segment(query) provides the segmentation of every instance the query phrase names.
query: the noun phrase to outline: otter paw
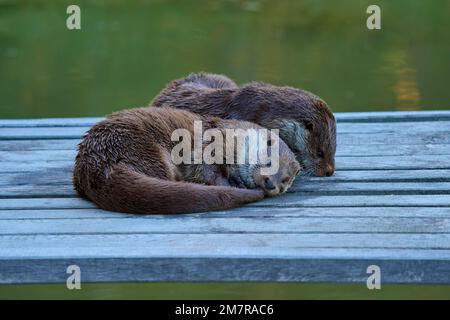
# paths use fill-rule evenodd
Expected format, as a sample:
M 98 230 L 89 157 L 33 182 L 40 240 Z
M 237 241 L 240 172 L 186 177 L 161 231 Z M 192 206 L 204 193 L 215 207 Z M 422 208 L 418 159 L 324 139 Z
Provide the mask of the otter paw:
M 230 176 L 228 180 L 231 186 L 238 188 L 246 188 L 246 186 L 244 182 L 240 176 Z

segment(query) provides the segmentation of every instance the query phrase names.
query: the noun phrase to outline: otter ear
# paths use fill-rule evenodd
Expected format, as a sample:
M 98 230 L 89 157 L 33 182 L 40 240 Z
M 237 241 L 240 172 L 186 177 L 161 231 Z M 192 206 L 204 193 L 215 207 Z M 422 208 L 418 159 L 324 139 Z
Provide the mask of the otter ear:
M 305 127 L 308 131 L 312 131 L 314 127 L 314 126 L 312 122 L 308 120 L 304 120 L 306 121 L 303 121 L 303 123 Z

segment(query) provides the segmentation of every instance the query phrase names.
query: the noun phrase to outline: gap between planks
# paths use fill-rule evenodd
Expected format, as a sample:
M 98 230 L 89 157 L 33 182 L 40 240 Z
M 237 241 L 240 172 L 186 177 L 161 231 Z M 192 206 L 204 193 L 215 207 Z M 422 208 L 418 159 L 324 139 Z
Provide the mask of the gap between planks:
M 245 207 L 257 207 L 270 209 L 275 208 L 291 207 L 296 208 L 303 208 L 307 207 L 311 208 L 360 207 L 446 207 L 450 207 L 450 196 L 446 195 L 382 195 L 370 196 L 366 195 L 344 196 L 317 196 L 311 195 L 307 196 L 292 194 L 286 194 L 281 196 L 272 198 L 267 198 L 260 201 L 246 205 Z M 0 199 L 0 210 L 40 209 L 86 209 L 95 208 L 94 204 L 86 200 L 78 198 L 22 198 L 20 199 Z

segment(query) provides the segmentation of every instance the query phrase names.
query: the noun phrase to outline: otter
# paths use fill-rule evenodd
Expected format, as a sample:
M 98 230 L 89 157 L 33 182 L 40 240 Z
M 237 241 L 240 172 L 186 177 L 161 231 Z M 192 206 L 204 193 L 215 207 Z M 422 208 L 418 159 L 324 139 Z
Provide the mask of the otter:
M 233 165 L 223 164 L 176 164 L 172 161 L 171 152 L 176 144 L 171 137 L 174 130 L 182 128 L 193 134 L 195 121 L 200 121 L 205 129 L 212 128 L 262 128 L 254 124 L 241 121 L 225 120 L 214 117 L 202 116 L 188 111 L 169 108 L 144 108 L 131 109 L 115 113 L 95 125 L 87 132 L 78 146 L 73 175 L 73 184 L 78 195 L 93 202 L 101 209 L 128 213 L 157 214 L 200 212 L 233 208 L 251 202 L 261 200 L 265 195 L 272 196 L 286 191 L 299 171 L 301 167 L 280 138 L 280 148 L 286 155 L 280 157 L 280 168 L 275 175 L 263 175 L 261 170 L 267 163 Z M 241 186 L 243 180 L 252 180 L 253 184 Z
M 194 73 L 186 77 L 172 81 L 150 102 L 149 106 L 159 107 L 168 105 L 172 107 L 191 111 L 199 114 L 214 116 L 226 119 L 235 119 L 253 122 L 267 128 L 280 130 L 280 136 L 287 144 L 295 154 L 303 169 L 303 173 L 307 175 L 330 176 L 334 173 L 335 167 L 336 137 L 336 120 L 331 110 L 324 100 L 308 91 L 285 86 L 281 87 L 259 82 L 253 82 L 239 87 L 234 81 L 223 75 L 204 73 Z
M 227 165 L 227 175 L 232 186 L 251 189 L 262 188 L 266 196 L 272 197 L 286 192 L 291 186 L 296 177 L 300 172 L 301 168 L 294 154 L 289 148 L 286 143 L 275 134 L 262 140 L 261 144 L 257 145 L 258 149 L 262 148 L 270 154 L 271 150 L 270 145 L 276 141 L 277 145 L 276 151 L 278 156 L 273 158 L 274 163 L 270 160 L 264 164 L 260 158 L 256 164 L 244 164 L 234 163 Z M 217 128 L 221 130 L 234 129 L 262 129 L 262 127 L 254 123 L 244 121 L 223 119 L 217 122 Z M 265 166 L 271 166 L 276 165 L 277 171 L 272 174 L 262 174 L 260 169 Z M 228 150 L 224 152 L 236 153 L 235 148 L 230 152 L 230 148 L 234 147 L 225 142 L 224 148 Z M 249 151 L 249 141 L 245 139 L 245 143 L 242 147 L 247 154 Z

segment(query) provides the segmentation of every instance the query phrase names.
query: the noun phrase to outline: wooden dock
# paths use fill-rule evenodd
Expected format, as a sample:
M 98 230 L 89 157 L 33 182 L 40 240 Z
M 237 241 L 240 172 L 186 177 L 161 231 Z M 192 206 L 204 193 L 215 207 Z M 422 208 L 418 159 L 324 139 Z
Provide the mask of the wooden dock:
M 379 265 L 383 283 L 450 283 L 450 111 L 429 112 L 351 113 L 338 114 L 338 143 L 335 175 L 328 178 L 298 179 L 288 194 L 229 211 L 202 214 L 141 216 L 108 212 L 96 209 L 93 204 L 76 197 L 71 184 L 71 173 L 77 144 L 83 133 L 100 118 L 15 120 L 0 120 L 0 283 L 65 283 L 68 276 L 65 268 L 74 264 L 81 267 L 82 282 L 145 281 L 290 281 L 313 282 L 366 282 L 368 265 Z

